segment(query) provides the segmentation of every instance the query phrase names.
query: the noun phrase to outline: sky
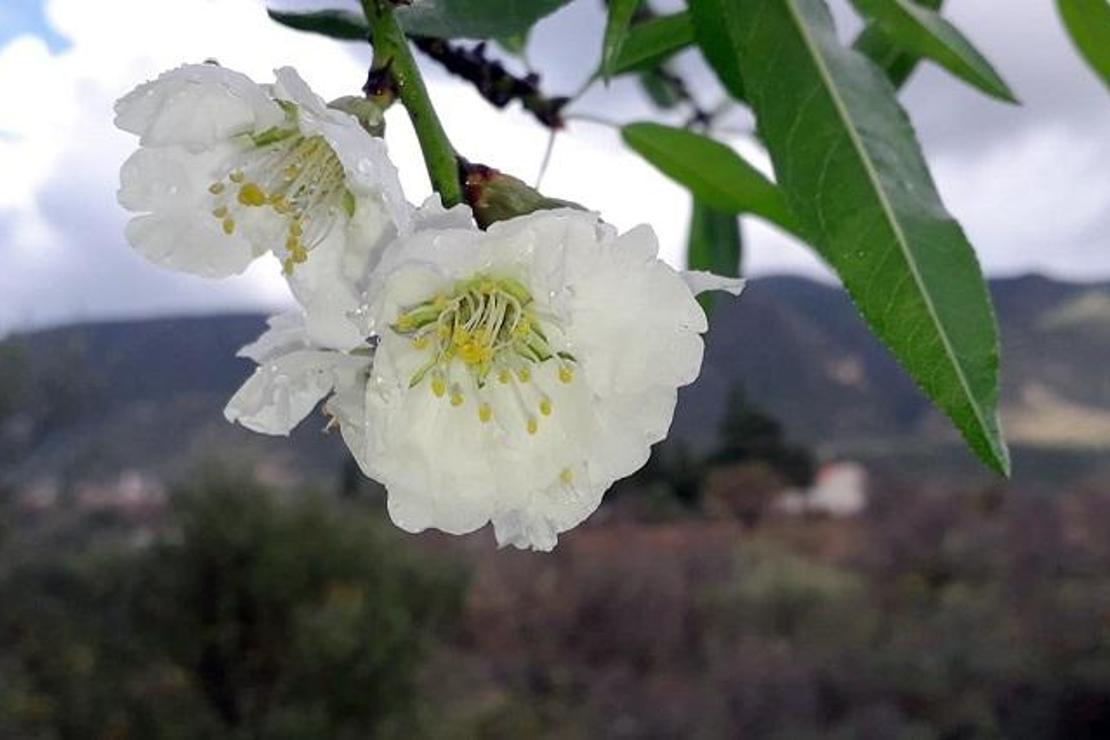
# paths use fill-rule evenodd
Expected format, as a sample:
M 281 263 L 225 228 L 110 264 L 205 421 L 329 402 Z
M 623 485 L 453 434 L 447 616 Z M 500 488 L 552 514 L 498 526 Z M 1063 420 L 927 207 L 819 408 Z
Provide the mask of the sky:
M 275 260 L 258 260 L 244 275 L 217 282 L 169 273 L 149 264 L 128 247 L 121 233 L 128 216 L 115 202 L 119 166 L 137 143 L 112 125 L 114 100 L 137 84 L 179 64 L 213 58 L 262 82 L 270 79 L 273 68 L 291 63 L 325 99 L 356 93 L 365 76 L 370 49 L 286 30 L 269 21 L 259 0 L 0 0 L 0 332 L 90 319 L 276 309 L 290 301 Z M 990 276 L 1037 271 L 1073 280 L 1110 279 L 1110 95 L 1073 52 L 1048 0 L 948 0 L 946 13 L 993 63 L 1024 104 L 1012 107 L 986 97 L 930 64 L 922 66 L 902 93 L 945 203 L 964 226 Z M 656 229 L 664 258 L 680 267 L 690 205 L 688 194 L 623 148 L 613 127 L 579 119 L 558 136 L 542 189 L 546 194 L 583 203 L 623 230 L 647 221 Z M 423 60 L 431 95 L 456 148 L 470 160 L 484 162 L 530 181 L 536 178 L 549 135 L 520 110 L 495 111 L 472 90 Z M 603 19 L 600 0 L 577 0 L 536 27 L 527 52 L 550 94 L 566 94 L 578 89 L 597 61 Z M 788 272 L 829 279 L 831 275 L 806 247 L 758 220 L 744 218 L 745 270 L 752 275 Z M 615 122 L 639 121 L 652 113 L 631 80 L 593 88 L 570 111 Z M 410 200 L 418 202 L 430 192 L 417 146 L 402 110 L 389 113 L 387 138 Z M 718 134 L 764 170 L 768 160 L 747 134 L 752 122 L 738 111 Z M 693 51 L 676 60 L 706 107 L 714 107 L 721 91 Z M 841 0 L 832 0 L 840 34 L 849 39 L 860 24 Z M 278 7 L 321 6 L 314 0 L 271 0 Z

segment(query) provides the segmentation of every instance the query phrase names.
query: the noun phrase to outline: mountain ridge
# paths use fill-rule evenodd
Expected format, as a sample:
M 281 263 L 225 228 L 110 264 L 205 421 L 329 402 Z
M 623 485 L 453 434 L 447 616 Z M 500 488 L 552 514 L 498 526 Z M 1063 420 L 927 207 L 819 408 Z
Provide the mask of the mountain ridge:
M 235 313 L 218 315 L 105 321 L 57 327 L 16 335 L 3 343 L 9 350 L 0 357 L 0 424 L 0 480 L 15 486 L 51 474 L 67 480 L 132 468 L 150 469 L 159 475 L 183 474 L 189 459 L 222 454 L 278 458 L 301 475 L 333 475 L 346 457 L 335 435 L 322 435 L 323 419 L 313 416 L 287 440 L 257 436 L 224 422 L 221 406 L 252 370 L 252 364 L 233 355 L 265 328 L 263 314 Z M 788 437 L 815 448 L 822 457 L 866 456 L 878 449 L 911 454 L 959 444 L 956 435 L 867 329 L 845 293 L 839 288 L 798 276 L 754 278 L 740 300 L 716 302 L 701 378 L 681 391 L 669 446 L 681 445 L 699 455 L 711 451 L 731 393 L 736 388 L 782 423 Z M 1013 444 L 1049 450 L 1102 452 L 1110 444 L 1110 304 L 1110 283 L 1067 283 L 1035 274 L 990 281 L 1003 338 L 1001 411 Z

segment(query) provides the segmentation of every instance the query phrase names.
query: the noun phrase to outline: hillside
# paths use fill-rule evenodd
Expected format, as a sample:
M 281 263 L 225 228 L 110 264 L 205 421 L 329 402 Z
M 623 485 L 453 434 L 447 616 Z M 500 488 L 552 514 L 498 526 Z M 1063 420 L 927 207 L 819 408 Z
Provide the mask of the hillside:
M 139 469 L 160 477 L 178 476 L 199 458 L 227 456 L 257 461 L 272 478 L 303 480 L 340 475 L 345 457 L 338 439 L 321 433 L 322 420 L 309 420 L 290 440 L 260 437 L 227 424 L 220 413 L 225 401 L 252 368 L 233 353 L 263 330 L 263 316 L 234 315 L 76 325 L 9 338 L 0 354 L 0 482 L 20 486 L 47 477 L 64 483 Z M 820 455 L 856 457 L 908 473 L 978 471 L 949 428 L 865 328 L 842 290 L 800 278 L 778 277 L 753 280 L 741 300 L 720 305 L 713 319 L 702 378 L 682 393 L 669 446 L 684 446 L 698 454 L 711 450 L 731 392 L 741 387 L 748 399 L 780 420 L 790 438 L 814 447 Z M 1031 276 L 992 282 L 1003 336 L 1003 417 L 1016 450 L 1016 468 L 1046 475 L 1103 465 L 1110 453 L 1110 285 L 1077 285 Z

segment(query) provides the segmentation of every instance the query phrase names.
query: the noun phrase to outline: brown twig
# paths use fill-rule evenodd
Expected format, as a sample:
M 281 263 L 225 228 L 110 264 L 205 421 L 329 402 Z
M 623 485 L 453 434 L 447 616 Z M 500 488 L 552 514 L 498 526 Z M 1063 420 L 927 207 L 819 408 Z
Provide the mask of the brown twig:
M 449 72 L 472 83 L 482 97 L 496 107 L 501 109 L 516 100 L 542 124 L 551 129 L 561 129 L 564 124 L 562 110 L 569 100 L 566 96 L 548 97 L 540 90 L 540 77 L 532 72 L 520 78 L 508 71 L 500 61 L 486 57 L 486 44 L 482 42 L 469 49 L 439 39 L 415 36 L 410 39 L 418 49 L 440 64 Z

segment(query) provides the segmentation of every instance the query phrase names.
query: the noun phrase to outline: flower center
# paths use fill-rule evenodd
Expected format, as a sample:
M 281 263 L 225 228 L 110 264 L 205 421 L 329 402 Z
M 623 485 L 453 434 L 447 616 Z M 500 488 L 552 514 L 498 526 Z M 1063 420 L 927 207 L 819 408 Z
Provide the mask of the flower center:
M 282 261 L 286 273 L 291 273 L 295 265 L 306 261 L 309 251 L 326 238 L 341 215 L 353 216 L 355 201 L 345 186 L 345 172 L 336 154 L 322 136 L 300 136 L 295 129 L 271 129 L 252 137 L 254 145 L 243 154 L 221 180 L 213 182 L 208 189 L 214 199 L 211 214 L 220 221 L 224 234 L 233 235 L 237 226 L 236 218 L 249 209 L 268 209 L 284 222 L 286 258 Z
M 527 288 L 515 279 L 479 275 L 456 283 L 451 292 L 439 294 L 402 312 L 391 326 L 393 331 L 410 339 L 413 349 L 426 355 L 425 361 L 410 378 L 409 387 L 413 388 L 427 381 L 435 397 L 446 397 L 452 406 L 462 406 L 468 393 L 477 398 L 477 414 L 480 422 L 487 423 L 493 419 L 495 406 L 503 408 L 505 397 L 522 413 L 526 432 L 536 434 L 540 416 L 550 416 L 553 411 L 552 401 L 533 371 L 552 362 L 558 378 L 563 384 L 572 382 L 576 360 L 571 354 L 551 346 L 557 341 L 551 328 L 558 328 L 557 322 L 540 311 Z

